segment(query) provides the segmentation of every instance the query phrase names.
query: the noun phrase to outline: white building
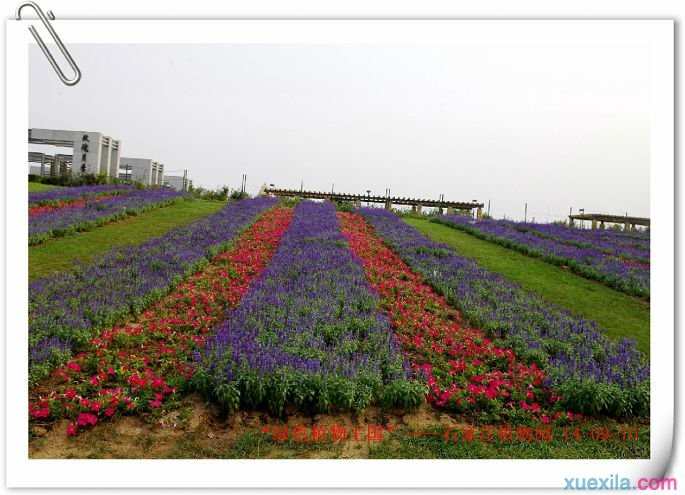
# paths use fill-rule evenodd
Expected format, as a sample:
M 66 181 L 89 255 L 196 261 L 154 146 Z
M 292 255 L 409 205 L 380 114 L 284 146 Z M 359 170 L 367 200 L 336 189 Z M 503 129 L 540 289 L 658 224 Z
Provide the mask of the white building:
M 77 131 L 46 129 L 33 128 L 28 130 L 28 143 L 47 145 L 72 149 L 71 162 L 71 173 L 77 175 L 84 174 L 103 175 L 109 177 L 117 177 L 120 160 L 121 142 L 99 132 L 85 131 Z M 50 175 L 57 175 L 60 173 L 52 170 Z
M 172 188 L 178 191 L 187 191 L 190 186 L 192 185 L 192 181 L 183 176 L 166 176 L 164 179 L 164 185 Z
M 118 175 L 119 178 L 130 180 L 142 183 L 146 185 L 163 185 L 164 181 L 164 165 L 151 159 L 126 157 L 121 157 L 119 167 L 121 169 Z

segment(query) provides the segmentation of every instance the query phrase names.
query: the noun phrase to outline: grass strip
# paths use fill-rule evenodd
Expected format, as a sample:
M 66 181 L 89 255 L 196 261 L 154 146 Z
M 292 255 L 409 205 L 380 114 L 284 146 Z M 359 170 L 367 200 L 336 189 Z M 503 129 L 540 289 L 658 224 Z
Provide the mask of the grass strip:
M 29 247 L 29 279 L 33 280 L 57 272 L 70 270 L 79 264 L 88 263 L 97 256 L 113 247 L 139 244 L 154 237 L 162 235 L 174 228 L 183 226 L 217 211 L 224 206 L 225 202 L 198 200 L 188 200 L 176 203 L 164 208 L 155 209 L 143 214 L 129 217 L 121 221 L 105 225 L 100 228 L 71 237 L 57 238 L 36 246 Z
M 608 336 L 616 339 L 624 337 L 636 339 L 638 350 L 649 356 L 650 320 L 650 307 L 648 302 L 635 298 L 574 274 L 567 270 L 492 243 L 474 237 L 466 233 L 426 220 L 414 218 L 405 218 L 406 222 L 434 240 L 449 245 L 460 255 L 472 259 L 488 271 L 496 272 L 517 283 L 527 290 L 541 296 L 548 301 L 558 305 L 579 316 L 596 321 Z

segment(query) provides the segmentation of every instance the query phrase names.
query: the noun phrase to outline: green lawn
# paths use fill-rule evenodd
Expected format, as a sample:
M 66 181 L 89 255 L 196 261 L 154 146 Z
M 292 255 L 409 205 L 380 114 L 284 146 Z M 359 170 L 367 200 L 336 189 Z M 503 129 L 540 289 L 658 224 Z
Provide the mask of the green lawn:
M 450 245 L 461 255 L 473 259 L 481 266 L 490 271 L 499 273 L 551 302 L 563 307 L 580 316 L 596 321 L 604 330 L 607 335 L 613 338 L 628 337 L 635 339 L 640 350 L 649 356 L 650 314 L 649 303 L 627 295 L 590 280 L 575 275 L 571 272 L 489 242 L 479 239 L 460 231 L 422 219 L 409 217 L 405 221 L 436 241 Z
M 31 192 L 40 192 L 49 190 L 54 189 L 59 187 L 61 186 L 58 186 L 46 184 L 35 182 L 29 182 L 28 185 L 28 191 Z
M 153 237 L 159 236 L 176 227 L 182 226 L 216 211 L 226 204 L 223 202 L 199 200 L 187 200 L 165 207 L 154 209 L 143 214 L 135 216 L 85 232 L 73 236 L 53 239 L 39 245 L 29 247 L 29 280 L 35 279 L 55 272 L 71 269 L 78 261 L 86 262 L 114 246 L 129 245 L 141 243 Z

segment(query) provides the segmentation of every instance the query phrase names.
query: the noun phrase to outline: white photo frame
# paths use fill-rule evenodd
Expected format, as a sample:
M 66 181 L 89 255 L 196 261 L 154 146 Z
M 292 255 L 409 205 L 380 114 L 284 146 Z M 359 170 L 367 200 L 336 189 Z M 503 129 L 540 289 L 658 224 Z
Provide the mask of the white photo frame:
M 650 46 L 651 129 L 651 179 L 650 183 L 652 256 L 651 273 L 651 459 L 618 460 L 354 460 L 33 460 L 28 457 L 27 337 L 28 313 L 27 187 L 24 168 L 15 165 L 26 161 L 28 117 L 28 46 L 35 43 L 26 27 L 33 21 L 7 21 L 7 185 L 7 297 L 6 336 L 7 398 L 7 481 L 9 487 L 491 487 L 563 487 L 564 477 L 606 477 L 615 473 L 629 477 L 662 477 L 670 461 L 674 426 L 674 24 L 670 20 L 589 21 L 585 20 L 485 21 L 426 20 L 60 20 L 53 23 L 66 45 L 77 43 L 160 43 L 297 44 L 462 44 L 485 43 L 494 39 L 517 43 L 592 42 L 628 39 Z

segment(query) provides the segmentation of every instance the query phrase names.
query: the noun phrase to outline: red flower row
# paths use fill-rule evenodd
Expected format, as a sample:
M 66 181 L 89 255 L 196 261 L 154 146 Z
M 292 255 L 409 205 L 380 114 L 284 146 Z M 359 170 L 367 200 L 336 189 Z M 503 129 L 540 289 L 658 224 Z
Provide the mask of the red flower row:
M 362 261 L 368 280 L 380 294 L 382 307 L 388 314 L 403 350 L 415 371 L 426 379 L 429 389 L 427 400 L 435 406 L 461 412 L 484 413 L 495 419 L 505 417 L 539 417 L 544 421 L 550 418 L 541 413 L 558 399 L 543 387 L 544 372 L 534 364 L 526 365 L 517 360 L 513 350 L 496 347 L 481 331 L 465 325 L 459 313 L 418 276 L 379 238 L 360 215 L 348 213 L 338 213 L 342 230 L 352 250 Z
M 114 197 L 114 195 L 100 195 L 93 198 L 81 198 L 69 200 L 61 200 L 54 203 L 29 207 L 28 211 L 29 215 L 29 219 L 52 211 L 53 211 L 65 208 L 83 208 L 89 203 L 102 201 Z
M 169 294 L 141 314 L 136 321 L 102 331 L 99 336 L 92 340 L 88 349 L 78 354 L 64 366 L 55 370 L 51 380 L 32 391 L 33 400 L 28 408 L 32 419 L 41 419 L 67 417 L 76 420 L 68 426 L 68 434 L 73 435 L 81 429 L 96 424 L 99 419 L 112 417 L 119 412 L 149 411 L 161 407 L 164 400 L 173 395 L 193 374 L 192 353 L 204 344 L 205 337 L 224 317 L 226 311 L 238 303 L 250 284 L 267 265 L 292 218 L 292 209 L 277 208 L 268 211 L 240 236 L 231 249 L 213 258 L 207 266 L 180 284 Z

